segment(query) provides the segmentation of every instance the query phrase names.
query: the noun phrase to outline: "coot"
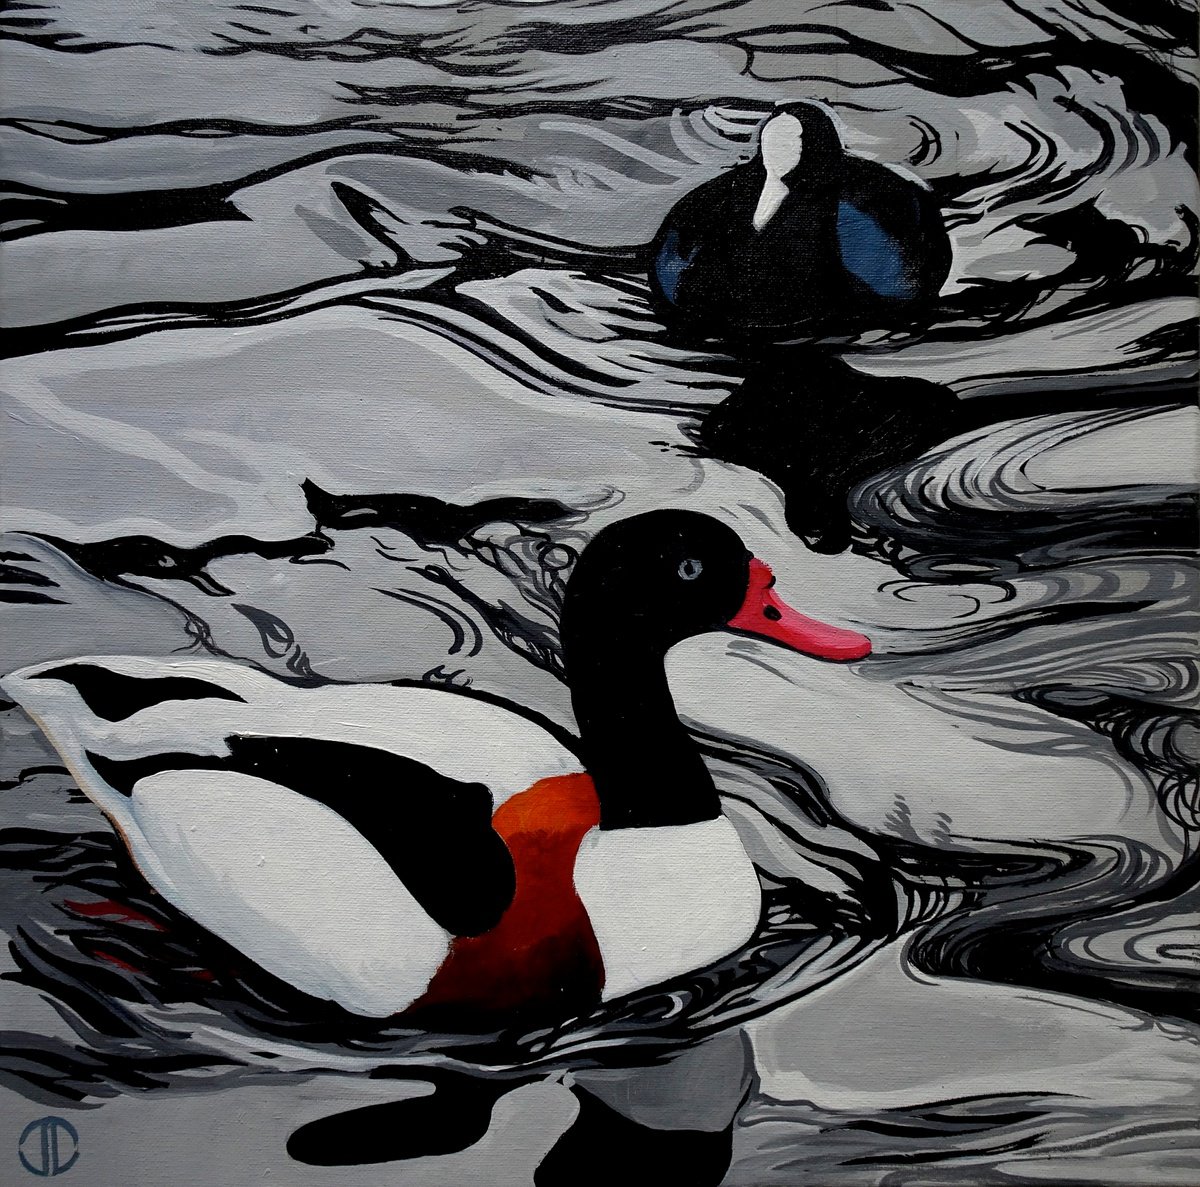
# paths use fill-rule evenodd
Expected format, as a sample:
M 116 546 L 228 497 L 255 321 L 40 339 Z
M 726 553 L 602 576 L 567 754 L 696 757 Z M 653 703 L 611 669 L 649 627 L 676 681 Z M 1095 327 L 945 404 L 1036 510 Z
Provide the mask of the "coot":
M 830 112 L 817 103 L 804 102 L 781 107 L 763 126 L 756 159 L 734 168 L 690 192 L 669 213 L 653 243 L 649 276 L 652 295 L 664 319 L 677 327 L 710 336 L 780 339 L 809 335 L 827 336 L 912 322 L 937 296 L 950 270 L 951 248 L 938 204 L 931 191 L 917 178 L 846 152 Z

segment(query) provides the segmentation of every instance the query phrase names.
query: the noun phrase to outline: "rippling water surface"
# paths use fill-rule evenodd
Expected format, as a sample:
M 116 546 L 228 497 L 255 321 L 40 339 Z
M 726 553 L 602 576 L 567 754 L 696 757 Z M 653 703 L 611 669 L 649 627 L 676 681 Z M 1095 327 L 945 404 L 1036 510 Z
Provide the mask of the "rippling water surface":
M 184 1168 L 203 1156 L 217 1184 L 279 1166 L 289 1126 L 355 1104 L 394 1099 L 451 1066 L 506 1090 L 480 1143 L 404 1166 L 414 1183 L 522 1181 L 572 1119 L 571 1081 L 656 1106 L 635 1119 L 662 1130 L 734 1130 L 729 1183 L 1195 1182 L 1196 1076 L 1197 695 L 1194 10 L 1171 0 L 802 3 L 627 0 L 498 4 L 94 2 L 80 8 L 28 0 L 3 14 L 4 318 L 9 349 L 3 499 L 3 671 L 57 655 L 219 653 L 295 681 L 423 680 L 496 692 L 573 729 L 556 631 L 564 583 L 579 550 L 601 525 L 652 506 L 689 506 L 731 521 L 806 613 L 861 627 L 877 642 L 870 662 L 836 669 L 727 635 L 698 638 L 671 653 L 671 684 L 763 877 L 768 908 L 758 937 L 724 965 L 548 1029 L 463 1038 L 357 1020 L 273 983 L 149 893 L 32 722 L 11 704 L 0 714 L 7 1108 L 22 1123 L 39 1109 L 103 1108 L 108 1145 L 77 1121 L 118 1178 L 150 1125 Z M 647 304 L 645 245 L 679 196 L 749 155 L 770 106 L 804 96 L 833 106 L 851 150 L 919 174 L 943 201 L 956 259 L 931 326 L 777 349 L 764 359 L 673 338 Z M 906 449 L 864 454 L 832 391 L 805 385 L 838 357 L 882 411 L 898 391 L 919 393 Z M 258 1137 L 213 1155 L 204 1134 L 249 1117 Z M 793 409 L 810 409 L 830 447 L 815 448 Z M 292 1164 L 280 1182 L 343 1180 Z M 345 1183 L 399 1181 L 373 1170 L 346 1169 Z

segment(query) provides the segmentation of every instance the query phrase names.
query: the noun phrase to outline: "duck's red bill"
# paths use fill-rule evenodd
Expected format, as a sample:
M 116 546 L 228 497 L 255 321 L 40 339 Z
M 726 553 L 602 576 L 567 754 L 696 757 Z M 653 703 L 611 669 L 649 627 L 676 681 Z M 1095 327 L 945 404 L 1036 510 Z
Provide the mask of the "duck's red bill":
M 756 558 L 751 558 L 747 595 L 742 607 L 727 625 L 733 630 L 771 640 L 803 654 L 826 660 L 846 662 L 861 659 L 870 654 L 872 647 L 870 640 L 864 635 L 815 620 L 799 613 L 780 599 L 773 590 L 775 579 L 768 565 Z

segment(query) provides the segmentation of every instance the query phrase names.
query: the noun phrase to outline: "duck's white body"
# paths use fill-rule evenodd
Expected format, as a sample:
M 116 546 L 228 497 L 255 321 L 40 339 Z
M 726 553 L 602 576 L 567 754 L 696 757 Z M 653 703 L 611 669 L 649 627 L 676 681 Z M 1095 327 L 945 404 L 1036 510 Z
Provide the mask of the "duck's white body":
M 382 1017 L 403 1011 L 422 998 L 455 944 L 455 935 L 436 922 L 373 843 L 336 809 L 336 797 L 322 803 L 278 782 L 220 766 L 232 738 L 322 740 L 404 757 L 460 783 L 486 785 L 494 812 L 534 788 L 591 787 L 576 756 L 537 723 L 491 702 L 438 689 L 381 685 L 294 687 L 246 667 L 214 660 L 89 657 L 42 664 L 11 674 L 0 684 L 44 729 L 84 791 L 112 821 L 148 883 L 169 902 L 275 976 L 303 991 L 362 1015 Z M 577 813 L 568 868 L 603 962 L 602 998 L 617 997 L 712 963 L 747 943 L 757 927 L 761 906 L 758 878 L 732 826 L 723 816 L 697 824 L 604 831 Z M 106 707 L 104 681 L 135 691 L 131 712 Z M 188 698 L 155 697 L 155 681 L 200 681 Z M 382 786 L 369 790 L 370 798 L 422 794 L 422 787 Z M 48 673 L 84 670 L 92 707 L 73 680 Z M 447 877 L 472 878 L 447 851 Z M 113 786 L 115 768 L 132 773 L 125 788 Z M 172 769 L 152 769 L 164 755 Z M 519 889 L 522 857 L 514 851 Z M 208 765 L 188 767 L 189 755 Z

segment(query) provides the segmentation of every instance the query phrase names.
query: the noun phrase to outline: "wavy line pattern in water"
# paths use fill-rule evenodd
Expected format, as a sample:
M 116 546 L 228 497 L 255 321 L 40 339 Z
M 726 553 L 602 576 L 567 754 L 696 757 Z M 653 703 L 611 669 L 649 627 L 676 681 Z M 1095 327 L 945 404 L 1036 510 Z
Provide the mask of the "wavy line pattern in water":
M 1154 17 L 1131 26 L 1114 4 L 1065 15 L 995 1 L 964 12 L 910 4 L 907 22 L 822 3 L 781 22 L 768 6 L 630 6 L 620 17 L 558 5 L 483 8 L 466 19 L 449 7 L 393 6 L 361 25 L 352 6 L 343 21 L 307 14 L 302 36 L 280 8 L 237 33 L 207 4 L 182 24 L 146 11 L 144 28 L 116 8 L 80 15 L 37 4 L 10 16 L 10 107 L 5 158 L 12 182 L 12 257 L 40 279 L 9 304 L 19 324 L 42 324 L 125 304 L 245 298 L 355 275 L 459 259 L 473 247 L 448 210 L 464 205 L 528 230 L 599 248 L 647 241 L 669 205 L 686 190 L 745 155 L 762 112 L 779 99 L 817 96 L 836 105 L 854 149 L 916 169 L 951 201 L 956 264 L 954 309 L 980 334 L 984 315 L 1053 315 L 1116 287 L 1150 296 L 1185 291 L 1195 252 L 1194 132 L 1187 117 L 1189 56 L 1175 6 L 1163 1 Z M 338 189 L 356 191 L 389 215 L 384 242 L 341 201 Z M 67 285 L 45 309 L 38 302 L 69 241 L 75 262 L 71 310 Z M 91 283 L 99 252 L 124 262 L 120 289 Z M 203 271 L 163 267 L 164 257 L 202 244 L 209 262 Z
M 1196 841 L 1195 421 L 1181 403 L 1195 376 L 1193 280 L 1197 238 L 1192 23 L 1184 5 L 1067 2 L 879 5 L 682 3 L 328 6 L 121 3 L 71 10 L 39 1 L 6 12 L 5 313 L 15 354 L 7 376 L 18 407 L 5 524 L 14 530 L 4 591 L 15 668 L 51 636 L 65 652 L 208 650 L 298 681 L 420 679 L 506 695 L 570 729 L 556 630 L 563 582 L 580 547 L 609 518 L 658 505 L 693 505 L 733 521 L 815 612 L 870 628 L 878 660 L 841 682 L 752 647 L 709 640 L 678 661 L 679 699 L 762 873 L 770 909 L 752 947 L 714 970 L 540 1034 L 414 1035 L 348 1018 L 272 984 L 145 891 L 103 825 L 17 710 L 4 712 L 6 929 L 14 944 L 8 984 L 53 998 L 62 1012 L 9 1044 L 6 1074 L 43 1099 L 92 1099 L 158 1085 L 415 1068 L 454 1062 L 501 1078 L 660 1060 L 740 1025 L 756 1032 L 760 1076 L 769 1076 L 766 1035 L 862 974 L 901 936 L 906 982 L 1011 987 L 1031 1009 L 1060 995 L 1192 1038 L 1196 967 L 1183 930 L 1195 903 Z M 762 115 L 779 99 L 830 101 L 854 150 L 920 173 L 946 203 L 957 267 L 931 327 L 825 345 L 868 374 L 931 378 L 969 402 L 976 427 L 855 486 L 853 553 L 817 558 L 787 531 L 776 487 L 699 449 L 695 423 L 744 378 L 745 359 L 672 340 L 647 307 L 643 247 L 677 197 L 750 153 Z M 920 1107 L 824 1108 L 765 1080 L 743 1119 L 731 1182 L 933 1182 L 1121 1166 L 1122 1181 L 1171 1181 L 1166 1149 L 1189 1133 L 1176 1104 L 1087 1107 L 1044 1096 L 941 1100 L 933 1072 Z M 736 684 L 748 704 L 721 704 L 719 688 Z

